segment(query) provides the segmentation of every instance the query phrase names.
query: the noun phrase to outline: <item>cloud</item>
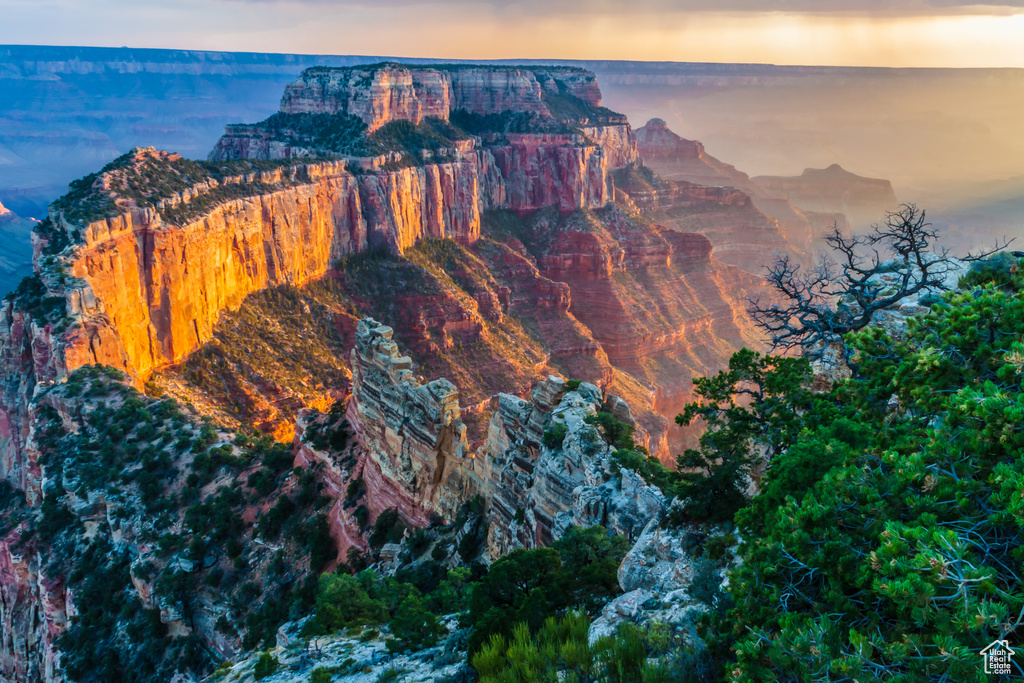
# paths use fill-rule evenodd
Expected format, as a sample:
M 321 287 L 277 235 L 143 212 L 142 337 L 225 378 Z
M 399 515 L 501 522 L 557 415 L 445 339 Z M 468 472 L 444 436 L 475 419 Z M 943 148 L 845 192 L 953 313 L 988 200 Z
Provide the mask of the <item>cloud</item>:
M 493 11 L 520 10 L 525 7 L 534 8 L 544 14 L 567 12 L 615 13 L 666 12 L 797 12 L 815 14 L 840 13 L 882 15 L 970 13 L 1001 14 L 1024 9 L 1024 0 L 764 0 L 478 0 L 221 0 L 225 2 L 258 4 L 343 6 L 358 7 L 461 7 L 479 9 L 488 8 Z
M 859 66 L 1024 67 L 1024 0 L 993 6 L 943 0 L 847 0 L 793 0 L 771 3 L 761 0 L 432 0 L 150 0 L 144 3 L 133 0 L 0 0 L 0 44 L 96 45 L 340 55 L 382 55 L 444 59 L 504 59 L 509 58 L 737 62 Z

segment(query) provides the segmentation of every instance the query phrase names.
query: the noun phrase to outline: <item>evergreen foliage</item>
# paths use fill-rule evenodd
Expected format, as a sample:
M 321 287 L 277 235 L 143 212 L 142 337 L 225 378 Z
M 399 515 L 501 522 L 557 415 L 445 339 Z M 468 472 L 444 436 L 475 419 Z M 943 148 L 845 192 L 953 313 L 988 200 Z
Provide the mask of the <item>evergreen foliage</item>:
M 593 612 L 610 598 L 618 594 L 617 568 L 628 549 L 628 543 L 623 537 L 611 536 L 600 526 L 587 529 L 572 528 L 550 547 L 528 550 L 518 549 L 494 562 L 481 582 L 473 588 L 469 616 L 474 629 L 469 641 L 470 653 L 475 652 L 493 635 L 511 636 L 513 625 L 523 623 L 532 632 L 536 632 L 549 617 L 571 608 L 580 608 Z
M 717 661 L 732 681 L 798 680 L 985 681 L 978 653 L 992 641 L 1014 637 L 1024 622 L 1024 549 L 1024 433 L 1019 426 L 1024 422 L 1024 296 L 1020 262 L 1006 269 L 979 269 L 966 280 L 969 289 L 944 295 L 926 316 L 910 320 L 907 334 L 897 340 L 875 326 L 847 337 L 858 373 L 812 404 L 776 402 L 756 424 L 779 426 L 771 439 L 789 446 L 776 452 L 757 498 L 735 518 L 746 542 L 741 547 L 742 563 L 732 576 L 729 588 L 737 604 L 712 640 Z M 749 415 L 740 415 L 739 426 L 747 424 Z
M 612 636 L 603 636 L 591 645 L 588 638 L 590 623 L 584 613 L 571 612 L 562 617 L 549 617 L 534 635 L 525 624 L 517 624 L 509 637 L 495 633 L 479 652 L 472 656 L 471 662 L 482 683 L 694 683 L 707 680 L 706 660 L 702 655 L 686 648 L 675 638 L 671 637 L 658 625 L 646 630 L 628 622 L 622 624 Z

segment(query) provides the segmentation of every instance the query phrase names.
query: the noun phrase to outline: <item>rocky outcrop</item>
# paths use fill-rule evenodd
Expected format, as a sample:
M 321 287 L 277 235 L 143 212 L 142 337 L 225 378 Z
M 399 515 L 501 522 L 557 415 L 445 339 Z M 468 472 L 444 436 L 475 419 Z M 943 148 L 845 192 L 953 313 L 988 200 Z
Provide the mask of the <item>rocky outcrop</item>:
M 795 206 L 804 210 L 825 213 L 843 213 L 855 229 L 862 229 L 883 219 L 886 212 L 896 209 L 898 202 L 889 180 L 862 177 L 847 171 L 836 163 L 824 169 L 807 169 L 797 177 L 759 176 L 752 179 L 754 184 L 764 192 L 785 196 Z
M 374 65 L 345 68 L 316 67 L 305 70 L 297 81 L 287 86 L 281 102 L 281 112 L 287 114 L 345 114 L 361 118 L 371 133 L 390 121 L 405 120 L 418 123 L 427 117 L 448 120 L 451 111 L 458 110 L 484 115 L 506 112 L 530 113 L 549 118 L 551 114 L 543 99 L 545 91 L 556 95 L 563 91 L 595 107 L 600 106 L 601 94 L 593 73 L 570 67 L 544 67 L 540 68 L 460 65 L 429 67 L 382 63 Z
M 643 625 L 657 623 L 669 626 L 689 639 L 693 639 L 694 625 L 701 614 L 710 609 L 720 609 L 724 606 L 722 590 L 728 584 L 727 571 L 735 562 L 736 538 L 730 532 L 715 526 L 696 526 L 671 527 L 653 518 L 620 564 L 618 578 L 623 594 L 607 603 L 591 625 L 589 635 L 591 642 L 600 637 L 614 634 L 620 624 L 627 622 Z M 712 536 L 727 545 L 723 559 L 709 559 L 703 547 Z M 692 646 L 699 650 L 705 647 L 700 640 L 692 640 Z
M 604 151 L 608 168 L 613 169 L 621 168 L 639 161 L 640 155 L 634 134 L 628 123 L 617 124 L 612 123 L 601 126 L 588 126 L 581 129 L 585 136 L 599 145 Z
M 582 144 L 579 136 L 530 134 L 516 135 L 508 134 L 509 144 L 492 148 L 496 164 L 506 182 L 507 201 L 506 208 L 518 211 L 530 211 L 553 205 L 565 213 L 578 208 L 592 208 L 605 205 L 610 199 L 607 158 L 599 146 Z
M 495 559 L 519 547 L 532 548 L 546 545 L 560 537 L 572 526 L 602 525 L 616 533 L 635 539 L 649 521 L 660 514 L 665 501 L 661 491 L 647 484 L 631 470 L 613 471 L 612 447 L 606 444 L 596 428 L 585 421 L 608 405 L 598 387 L 583 382 L 575 391 L 567 391 L 563 381 L 553 375 L 533 389 L 530 401 L 502 394 L 489 428 L 487 441 L 480 454 L 483 488 L 491 506 L 487 553 Z M 560 443 L 544 433 L 563 435 Z
M 58 669 L 59 657 L 54 641 L 66 627 L 70 607 L 63 582 L 47 579 L 42 572 L 43 559 L 21 543 L 19 526 L 0 541 L 0 679 L 14 682 L 45 681 L 49 683 L 59 683 L 64 680 Z
M 482 179 L 496 177 L 490 156 L 481 154 L 456 162 L 400 169 L 389 173 L 351 175 L 342 162 L 299 166 L 304 182 L 287 182 L 283 171 L 264 172 L 246 181 L 267 189 L 252 196 L 223 201 L 197 216 L 177 223 L 164 217 L 164 208 L 127 206 L 122 214 L 80 226 L 71 224 L 58 212 L 51 219 L 65 231 L 80 235 L 80 241 L 57 256 L 37 259 L 47 298 L 64 300 L 67 318 L 61 323 L 43 321 L 7 300 L 0 318 L 0 362 L 7 377 L 0 415 L 0 472 L 13 481 L 23 482 L 24 459 L 18 456 L 26 433 L 26 405 L 36 383 L 56 380 L 83 364 L 99 362 L 122 369 L 141 382 L 155 369 L 178 362 L 209 339 L 221 310 L 237 307 L 249 293 L 282 283 L 301 284 L 324 275 L 336 259 L 376 246 L 401 252 L 423 237 L 449 237 L 468 244 L 479 236 L 481 209 L 504 201 L 501 182 L 492 183 L 492 194 L 481 197 Z M 173 208 L 199 201 L 217 186 L 208 185 L 164 202 Z M 173 162 L 173 156 L 151 150 L 137 150 L 134 162 Z
M 637 150 L 646 165 L 666 179 L 679 180 L 702 185 L 732 187 L 749 192 L 753 188 L 748 175 L 708 154 L 700 141 L 685 139 L 671 131 L 663 119 L 653 118 L 635 132 Z
M 758 210 L 749 194 L 732 187 L 703 185 L 682 181 L 665 180 L 648 173 L 642 168 L 624 175 L 617 188 L 622 190 L 633 204 L 647 219 L 682 232 L 703 234 L 712 242 L 716 258 L 757 275 L 763 274 L 765 267 L 773 262 L 776 255 L 790 253 L 791 245 L 780 235 L 778 223 Z
M 358 67 L 350 69 L 314 68 L 305 70 L 297 81 L 287 86 L 281 102 L 281 112 L 290 114 L 307 113 L 347 114 L 360 117 L 372 132 L 385 123 L 396 120 L 408 120 L 418 123 L 425 117 L 446 118 L 450 107 L 450 79 L 435 69 L 411 69 L 395 65 L 385 65 L 378 67 Z
M 760 343 L 757 332 L 746 315 L 744 297 L 755 294 L 762 285 L 760 279 L 716 259 L 709 238 L 694 232 L 683 233 L 648 223 L 614 205 L 594 212 L 578 212 L 563 218 L 551 212 L 540 212 L 529 221 L 527 236 L 541 276 L 567 284 L 571 293 L 570 314 L 584 326 L 588 336 L 597 342 L 612 368 L 602 386 L 626 398 L 651 437 L 650 450 L 667 462 L 691 442 L 683 432 L 666 424 L 692 396 L 692 377 L 713 374 L 725 366 L 733 350 L 745 345 L 756 349 Z M 575 375 L 589 379 L 602 377 L 591 368 L 588 374 Z
M 821 246 L 821 237 L 834 227 L 849 228 L 848 220 L 839 204 L 833 203 L 826 209 L 815 209 L 813 203 L 804 204 L 781 188 L 761 178 L 752 180 L 748 175 L 708 154 L 701 141 L 682 138 L 669 129 L 663 120 L 655 118 L 635 131 L 637 148 L 646 165 L 665 179 L 715 187 L 733 187 L 749 196 L 757 210 L 777 222 L 779 231 L 789 244 L 804 252 L 811 252 Z
M 160 172 L 184 163 L 178 156 L 138 149 L 95 180 L 90 201 L 112 204 L 105 218 L 83 222 L 54 209 L 51 234 L 36 241 L 36 261 L 46 300 L 64 300 L 67 313 L 61 321 L 44 320 L 10 301 L 3 306 L 0 363 L 9 380 L 0 403 L 0 472 L 20 485 L 25 482 L 26 406 L 37 383 L 55 381 L 83 363 L 106 363 L 126 371 L 140 384 L 156 369 L 174 364 L 211 339 L 214 324 L 222 310 L 236 308 L 249 293 L 284 283 L 299 285 L 323 276 L 338 259 L 378 246 L 400 254 L 425 237 L 450 238 L 469 245 L 479 237 L 482 213 L 493 207 L 529 211 L 555 205 L 560 211 L 600 207 L 610 201 L 609 157 L 617 163 L 635 157 L 629 126 L 609 114 L 607 130 L 593 121 L 588 129 L 607 149 L 580 134 L 508 135 L 485 150 L 472 139 L 461 142 L 436 163 L 407 164 L 398 152 L 381 158 L 302 164 L 196 181 L 190 168 L 190 187 L 162 195 Z M 312 70 L 288 90 L 282 103 L 284 112 L 354 112 L 371 123 L 447 114 L 454 107 L 483 114 L 510 110 L 548 116 L 543 93 L 575 96 L 587 106 L 598 107 L 601 97 L 592 74 L 573 69 L 440 69 L 382 67 L 365 70 Z M 222 157 L 291 155 L 272 148 L 230 148 Z M 132 173 L 144 179 L 156 168 L 158 179 L 126 193 Z M 71 237 L 71 246 L 48 248 L 54 233 Z
M 453 519 L 459 505 L 479 491 L 479 484 L 461 416 L 458 389 L 444 378 L 423 384 L 413 375 L 411 358 L 400 354 L 391 328 L 367 318 L 358 324 L 355 347 L 352 352 L 353 390 L 348 410 L 349 420 L 366 453 L 362 474 L 368 493 L 367 499 L 377 512 L 395 507 L 410 524 L 426 526 L 431 510 L 446 519 Z

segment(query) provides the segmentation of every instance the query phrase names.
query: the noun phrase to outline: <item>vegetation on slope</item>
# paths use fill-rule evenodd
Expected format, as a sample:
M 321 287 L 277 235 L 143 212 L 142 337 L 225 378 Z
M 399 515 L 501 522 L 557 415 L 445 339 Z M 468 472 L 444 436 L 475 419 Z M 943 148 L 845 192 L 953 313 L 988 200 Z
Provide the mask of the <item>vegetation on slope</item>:
M 224 201 L 259 195 L 278 187 L 260 182 L 258 175 L 254 180 L 238 183 L 224 183 L 224 179 L 267 171 L 282 171 L 284 186 L 308 182 L 303 166 L 296 166 L 294 160 L 260 161 L 256 160 L 200 161 L 185 159 L 175 154 L 149 153 L 143 150 L 134 149 L 110 162 L 99 171 L 72 182 L 67 193 L 52 203 L 52 209 L 61 212 L 68 223 L 82 224 L 119 215 L 123 210 L 118 201 L 129 201 L 140 207 L 156 207 L 158 203 L 184 191 L 212 181 L 219 184 L 200 193 L 189 202 L 161 209 L 161 214 L 167 222 L 179 224 L 204 213 Z M 46 226 L 37 226 L 37 230 L 46 231 Z
M 379 251 L 349 257 L 340 267 L 344 284 L 360 315 L 369 315 L 396 328 L 396 338 L 420 365 L 420 372 L 430 379 L 444 377 L 459 387 L 465 404 L 478 402 L 500 391 L 509 391 L 529 384 L 546 357 L 542 348 L 514 318 L 497 310 L 488 311 L 478 302 L 483 301 L 499 309 L 498 284 L 488 272 L 486 265 L 462 246 L 450 240 L 424 239 L 402 257 Z
M 88 365 L 42 394 L 37 435 L 41 464 L 49 475 L 44 500 L 19 542 L 44 554 L 46 576 L 65 579 L 79 611 L 57 643 L 66 675 L 77 681 L 169 679 L 174 671 L 211 672 L 211 654 L 195 632 L 210 602 L 220 607 L 215 630 L 249 648 L 273 641 L 277 626 L 292 614 L 311 609 L 316 591 L 315 576 L 333 556 L 318 480 L 312 471 L 292 471 L 290 447 L 223 431 L 186 416 L 172 400 L 150 401 L 125 385 L 118 370 Z M 70 406 L 74 428 L 66 428 L 53 403 Z M 143 602 L 132 580 L 150 587 L 151 597 Z M 170 631 L 160 612 L 185 627 Z M 114 542 L 113 526 L 131 543 Z
M 269 132 L 272 139 L 318 152 L 363 157 L 370 157 L 391 152 L 404 152 L 413 160 L 420 160 L 422 150 L 436 152 L 453 147 L 457 141 L 467 139 L 467 133 L 458 127 L 438 118 L 427 117 L 418 124 L 404 120 L 390 121 L 369 135 L 365 123 L 358 117 L 342 113 L 331 114 L 297 113 L 293 114 L 278 112 L 254 126 Z
M 324 406 L 331 395 L 347 393 L 351 374 L 348 365 L 346 339 L 339 329 L 339 325 L 356 314 L 337 280 L 324 277 L 301 288 L 286 285 L 251 294 L 239 310 L 223 312 L 215 328 L 213 340 L 191 355 L 176 372 L 216 404 L 227 409 L 232 417 L 247 425 L 269 425 L 295 421 L 298 410 L 308 405 Z
M 429 381 L 443 376 L 459 386 L 464 406 L 480 403 L 500 391 L 525 390 L 541 371 L 547 358 L 542 346 L 516 318 L 500 312 L 498 294 L 501 287 L 488 272 L 488 266 L 464 247 L 452 241 L 426 239 L 402 256 L 374 250 L 342 260 L 332 275 L 300 287 L 286 285 L 249 295 L 237 311 L 224 311 L 215 328 L 213 341 L 191 355 L 180 367 L 168 371 L 149 388 L 154 395 L 164 391 L 202 407 L 206 411 L 283 436 L 301 408 L 312 405 L 321 408 L 350 391 L 349 353 L 353 344 L 354 323 L 366 315 L 394 327 L 396 339 L 417 363 L 417 372 Z
M 720 433 L 712 438 L 719 460 L 705 464 L 710 470 L 751 455 L 755 444 L 774 453 L 759 495 L 735 517 L 745 542 L 739 551 L 743 561 L 729 581 L 736 607 L 723 622 L 708 625 L 722 674 L 735 681 L 841 679 L 913 681 L 985 680 L 977 653 L 991 642 L 1019 631 L 1024 603 L 1021 571 L 1024 519 L 1020 493 L 1024 488 L 1024 434 L 1019 427 L 1024 411 L 1024 348 L 1019 338 L 1024 325 L 1024 262 L 1005 269 L 977 268 L 962 283 L 965 290 L 946 294 L 899 339 L 874 326 L 847 337 L 858 372 L 826 393 L 812 396 L 792 377 L 789 363 L 766 367 L 765 382 L 776 389 L 752 411 L 726 402 L 700 409 L 719 421 Z M 717 388 L 743 391 L 752 385 L 731 371 L 708 381 Z

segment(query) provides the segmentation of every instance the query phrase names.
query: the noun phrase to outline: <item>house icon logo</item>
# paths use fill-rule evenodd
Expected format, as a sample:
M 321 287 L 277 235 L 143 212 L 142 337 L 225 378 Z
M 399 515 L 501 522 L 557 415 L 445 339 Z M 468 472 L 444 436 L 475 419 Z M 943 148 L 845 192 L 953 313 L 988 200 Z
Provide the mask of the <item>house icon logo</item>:
M 981 651 L 980 654 L 984 659 L 984 670 L 985 674 L 1010 675 L 1012 666 L 1011 659 L 1015 653 L 1006 640 L 996 640 Z

